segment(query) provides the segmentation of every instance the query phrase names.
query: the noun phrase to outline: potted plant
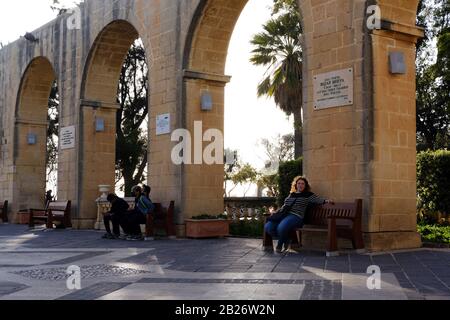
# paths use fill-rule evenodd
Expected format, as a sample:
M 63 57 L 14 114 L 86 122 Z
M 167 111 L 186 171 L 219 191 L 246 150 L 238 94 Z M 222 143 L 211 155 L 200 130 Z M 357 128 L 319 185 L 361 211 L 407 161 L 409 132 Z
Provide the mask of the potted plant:
M 211 215 L 202 215 L 194 217 L 190 219 L 185 220 L 186 224 L 186 237 L 191 238 L 205 238 L 224 237 L 229 236 L 229 229 L 230 221 L 228 220 L 226 215 L 222 214 L 217 216 Z

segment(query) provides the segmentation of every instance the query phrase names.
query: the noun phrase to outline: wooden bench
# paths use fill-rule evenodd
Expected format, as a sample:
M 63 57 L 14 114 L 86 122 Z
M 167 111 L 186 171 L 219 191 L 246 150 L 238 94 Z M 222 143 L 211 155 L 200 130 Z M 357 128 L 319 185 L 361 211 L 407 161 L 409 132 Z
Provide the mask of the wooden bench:
M 176 235 L 175 227 L 174 222 L 174 214 L 175 202 L 171 201 L 168 208 L 164 208 L 161 203 L 154 203 L 155 207 L 154 213 L 147 215 L 146 230 L 146 238 L 153 238 L 155 233 L 154 232 L 155 229 L 158 228 L 164 229 L 167 237 L 175 237 Z
M 57 202 L 50 202 L 46 209 L 29 209 L 29 227 L 34 228 L 36 221 L 45 222 L 47 228 L 52 230 L 54 221 L 60 221 L 64 228 L 72 228 L 71 217 L 71 201 L 61 201 Z
M 358 199 L 353 203 L 339 203 L 316 206 L 306 212 L 304 227 L 296 230 L 292 235 L 293 241 L 301 246 L 302 244 L 302 231 L 327 233 L 327 256 L 334 256 L 338 254 L 337 238 L 343 238 L 351 240 L 355 250 L 360 251 L 364 250 L 364 244 L 362 232 L 362 200 Z M 264 247 L 267 248 L 273 247 L 272 239 L 270 235 L 264 233 Z
M 8 201 L 5 201 L 2 205 L 0 202 L 0 218 L 1 218 L 3 223 L 8 223 Z

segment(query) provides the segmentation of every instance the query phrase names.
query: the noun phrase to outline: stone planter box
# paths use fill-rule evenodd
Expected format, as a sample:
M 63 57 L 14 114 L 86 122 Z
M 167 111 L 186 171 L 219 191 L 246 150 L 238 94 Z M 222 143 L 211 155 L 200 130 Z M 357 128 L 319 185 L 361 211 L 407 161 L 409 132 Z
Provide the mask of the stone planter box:
M 189 219 L 185 220 L 186 224 L 186 238 L 205 238 L 224 237 L 229 236 L 229 229 L 230 221 L 221 219 L 213 220 L 201 220 Z

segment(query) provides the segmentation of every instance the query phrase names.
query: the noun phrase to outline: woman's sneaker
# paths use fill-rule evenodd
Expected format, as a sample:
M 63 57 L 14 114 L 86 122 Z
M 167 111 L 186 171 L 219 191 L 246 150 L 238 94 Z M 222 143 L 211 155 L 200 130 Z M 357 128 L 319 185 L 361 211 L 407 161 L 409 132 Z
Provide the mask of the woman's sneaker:
M 144 237 L 141 235 L 132 235 L 128 236 L 126 240 L 129 241 L 140 241 L 144 240 Z

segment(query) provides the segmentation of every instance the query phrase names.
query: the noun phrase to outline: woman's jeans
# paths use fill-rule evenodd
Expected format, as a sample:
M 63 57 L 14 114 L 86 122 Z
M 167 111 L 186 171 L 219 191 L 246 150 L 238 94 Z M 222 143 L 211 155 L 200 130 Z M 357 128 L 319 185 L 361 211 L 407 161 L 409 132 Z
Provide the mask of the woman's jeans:
M 269 234 L 273 237 L 278 237 L 278 243 L 277 248 L 282 249 L 284 244 L 285 248 L 289 245 L 290 235 L 293 230 L 297 228 L 301 228 L 303 225 L 303 218 L 293 214 L 290 214 L 279 223 L 269 221 L 265 226 L 265 232 Z

